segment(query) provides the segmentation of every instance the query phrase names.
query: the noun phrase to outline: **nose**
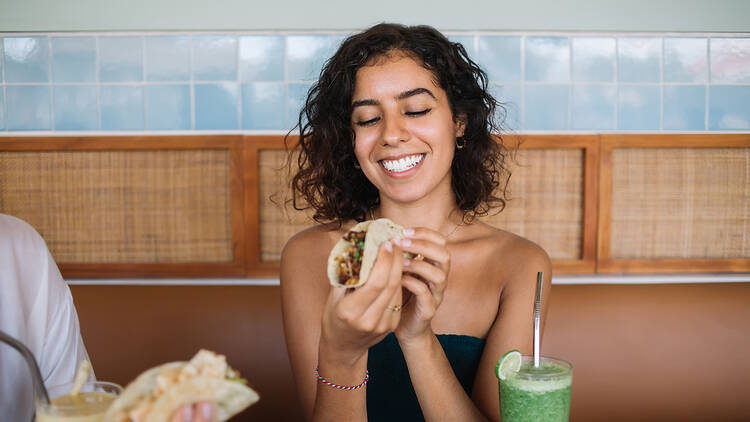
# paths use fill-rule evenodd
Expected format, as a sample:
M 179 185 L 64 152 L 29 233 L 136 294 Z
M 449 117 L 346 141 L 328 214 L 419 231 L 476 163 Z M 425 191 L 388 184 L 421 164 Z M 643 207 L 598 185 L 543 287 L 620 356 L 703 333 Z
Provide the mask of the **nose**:
M 382 139 L 383 145 L 395 145 L 399 143 L 408 140 L 409 136 L 409 132 L 406 128 L 405 123 L 400 115 L 389 115 L 384 118 L 383 134 Z

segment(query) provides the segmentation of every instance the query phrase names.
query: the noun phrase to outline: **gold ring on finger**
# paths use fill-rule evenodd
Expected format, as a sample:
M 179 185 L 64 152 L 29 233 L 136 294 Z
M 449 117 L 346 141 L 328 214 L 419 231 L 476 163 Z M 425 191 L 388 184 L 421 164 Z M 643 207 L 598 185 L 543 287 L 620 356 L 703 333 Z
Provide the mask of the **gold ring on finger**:
M 402 305 L 392 305 L 394 306 L 389 306 L 386 308 L 394 312 L 400 312 L 402 308 Z
M 421 254 L 417 254 L 415 258 L 413 259 L 417 261 L 422 261 L 424 258 L 424 256 L 420 253 Z

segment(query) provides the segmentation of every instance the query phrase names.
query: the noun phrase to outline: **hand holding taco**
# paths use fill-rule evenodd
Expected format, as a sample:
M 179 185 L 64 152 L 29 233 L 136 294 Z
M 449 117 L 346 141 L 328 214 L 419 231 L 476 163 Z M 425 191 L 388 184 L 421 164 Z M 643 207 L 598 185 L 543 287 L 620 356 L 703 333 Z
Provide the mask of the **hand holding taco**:
M 329 256 L 328 263 L 328 275 L 331 285 L 352 288 L 360 286 L 366 282 L 375 262 L 380 245 L 394 237 L 402 237 L 404 228 L 387 218 L 381 218 L 376 220 L 370 220 L 359 223 L 352 227 L 334 246 Z
M 225 356 L 206 350 L 201 350 L 188 362 L 171 362 L 147 370 L 130 383 L 112 404 L 104 416 L 104 422 L 168 422 L 177 409 L 183 406 L 203 401 L 213 402 L 215 406 L 215 414 L 214 421 L 223 422 L 258 401 L 259 397 L 257 393 L 246 385 L 247 381 L 241 378 L 238 372 L 227 365 Z

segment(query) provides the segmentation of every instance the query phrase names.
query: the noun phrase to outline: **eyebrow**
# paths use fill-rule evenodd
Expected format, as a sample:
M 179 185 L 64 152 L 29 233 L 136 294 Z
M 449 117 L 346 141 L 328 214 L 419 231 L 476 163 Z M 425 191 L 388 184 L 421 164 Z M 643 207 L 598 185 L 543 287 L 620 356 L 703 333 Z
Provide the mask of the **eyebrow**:
M 420 87 L 406 91 L 401 93 L 396 96 L 396 100 L 402 100 L 413 96 L 422 94 L 426 94 L 436 100 L 437 99 L 433 93 L 429 89 Z M 352 103 L 352 109 L 360 106 L 376 106 L 380 104 L 379 101 L 372 99 L 366 99 L 362 100 L 359 100 Z

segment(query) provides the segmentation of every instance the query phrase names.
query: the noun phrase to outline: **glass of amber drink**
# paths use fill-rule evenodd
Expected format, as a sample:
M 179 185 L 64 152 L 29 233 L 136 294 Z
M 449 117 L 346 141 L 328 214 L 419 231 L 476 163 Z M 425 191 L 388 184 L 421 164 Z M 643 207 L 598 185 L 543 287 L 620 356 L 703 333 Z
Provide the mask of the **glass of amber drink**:
M 50 399 L 50 404 L 43 403 L 39 400 L 36 401 L 36 422 L 101 422 L 106 411 L 122 390 L 121 386 L 108 382 L 98 381 L 94 382 L 86 382 L 79 393 L 75 395 L 70 394 L 73 382 L 48 388 Z

